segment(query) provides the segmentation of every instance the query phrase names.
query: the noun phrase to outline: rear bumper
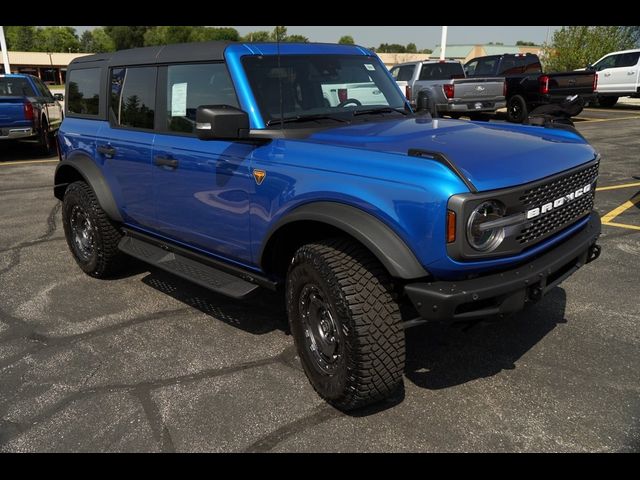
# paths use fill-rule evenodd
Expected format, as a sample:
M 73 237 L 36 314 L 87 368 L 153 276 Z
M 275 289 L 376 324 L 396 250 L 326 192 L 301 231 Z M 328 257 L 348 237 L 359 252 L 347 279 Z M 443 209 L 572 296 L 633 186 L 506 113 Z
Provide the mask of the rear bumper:
M 592 212 L 585 228 L 558 246 L 534 260 L 515 269 L 468 280 L 456 281 L 440 281 L 410 284 L 405 287 L 405 291 L 422 318 L 429 320 L 447 321 L 470 320 L 496 316 L 501 317 L 521 310 L 527 303 L 535 302 L 585 264 L 595 260 L 599 255 L 601 248 L 595 244 L 601 230 L 601 222 L 597 213 Z
M 12 127 L 8 128 L 4 128 L 0 129 L 0 140 L 8 140 L 13 139 L 28 138 L 33 136 L 37 133 L 30 127 Z
M 548 95 L 541 95 L 537 102 L 534 103 L 541 104 L 557 104 L 561 103 L 567 99 L 570 95 L 546 94 Z M 595 100 L 597 94 L 593 93 L 588 94 L 578 94 L 585 102 Z
M 491 112 L 506 107 L 506 100 L 485 100 L 471 101 L 466 100 L 463 102 L 457 103 L 437 104 L 437 110 L 444 112 L 462 113 L 483 112 Z

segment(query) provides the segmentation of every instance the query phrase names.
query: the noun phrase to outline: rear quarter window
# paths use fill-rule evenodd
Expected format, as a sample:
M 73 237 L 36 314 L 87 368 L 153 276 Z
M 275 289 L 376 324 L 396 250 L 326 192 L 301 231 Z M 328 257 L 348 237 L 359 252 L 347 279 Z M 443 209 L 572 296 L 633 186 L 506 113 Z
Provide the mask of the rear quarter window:
M 87 69 L 73 70 L 68 73 L 67 83 L 68 92 L 66 98 L 67 112 L 73 114 L 91 116 L 99 116 L 100 94 L 100 68 L 91 68 Z

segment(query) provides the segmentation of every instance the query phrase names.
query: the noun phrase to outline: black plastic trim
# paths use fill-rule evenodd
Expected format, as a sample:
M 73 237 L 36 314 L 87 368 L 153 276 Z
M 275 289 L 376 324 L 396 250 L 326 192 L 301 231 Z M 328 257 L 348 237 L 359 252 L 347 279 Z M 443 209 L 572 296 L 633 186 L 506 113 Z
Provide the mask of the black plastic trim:
M 108 184 L 99 168 L 88 155 L 81 153 L 73 153 L 57 165 L 54 177 L 54 195 L 62 201 L 64 192 L 69 183 L 62 180 L 64 170 L 70 168 L 78 172 L 91 187 L 94 191 L 101 207 L 112 220 L 119 222 L 124 222 L 121 216 Z
M 182 246 L 168 240 L 160 238 L 125 227 L 123 230 L 125 234 L 153 245 L 159 247 L 168 252 L 171 252 L 198 262 L 210 267 L 235 276 L 246 281 L 274 291 L 278 288 L 278 283 L 267 278 L 252 271 L 235 266 Z
M 441 152 L 410 148 L 408 151 L 408 156 L 421 157 L 427 157 L 436 161 L 446 166 L 458 176 L 472 193 L 478 193 L 477 189 L 469 179 L 465 177 L 461 170 L 456 166 L 454 162 Z
M 522 309 L 526 303 L 536 301 L 572 274 L 583 265 L 592 261 L 599 255 L 600 249 L 596 242 L 601 231 L 601 222 L 597 212 L 591 212 L 589 222 L 585 228 L 561 244 L 531 261 L 511 270 L 462 281 L 442 281 L 413 283 L 405 286 L 405 291 L 422 318 L 429 320 L 445 321 L 470 320 L 494 316 L 504 316 Z
M 315 202 L 300 206 L 281 219 L 271 228 L 266 236 L 258 256 L 264 264 L 264 252 L 272 236 L 283 226 L 298 221 L 314 221 L 327 224 L 337 228 L 352 236 L 371 251 L 393 277 L 410 280 L 427 277 L 431 275 L 424 268 L 404 241 L 389 227 L 375 217 L 357 208 L 344 204 L 333 202 Z

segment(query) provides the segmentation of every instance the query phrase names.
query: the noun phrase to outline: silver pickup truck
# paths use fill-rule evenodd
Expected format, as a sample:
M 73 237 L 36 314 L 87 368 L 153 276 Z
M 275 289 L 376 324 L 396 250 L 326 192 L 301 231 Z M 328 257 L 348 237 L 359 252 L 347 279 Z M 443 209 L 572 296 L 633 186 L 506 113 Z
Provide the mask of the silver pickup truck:
M 421 92 L 429 97 L 429 103 L 433 113 L 444 113 L 455 118 L 465 115 L 473 119 L 482 114 L 493 112 L 506 106 L 505 93 L 505 78 L 466 78 L 462 64 L 455 60 L 427 60 L 396 65 L 391 69 L 391 73 L 411 103 L 415 104 Z

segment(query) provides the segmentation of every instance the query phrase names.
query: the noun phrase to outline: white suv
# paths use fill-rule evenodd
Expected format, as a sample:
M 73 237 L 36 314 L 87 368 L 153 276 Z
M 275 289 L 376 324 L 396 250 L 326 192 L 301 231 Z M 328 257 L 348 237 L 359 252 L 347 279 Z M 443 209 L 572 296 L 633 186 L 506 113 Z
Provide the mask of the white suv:
M 627 96 L 640 98 L 640 87 L 639 83 L 640 65 L 640 49 L 636 49 L 610 53 L 601 58 L 587 69 L 593 69 L 598 72 L 598 81 L 597 90 L 599 105 L 609 107 L 614 106 L 620 96 Z

